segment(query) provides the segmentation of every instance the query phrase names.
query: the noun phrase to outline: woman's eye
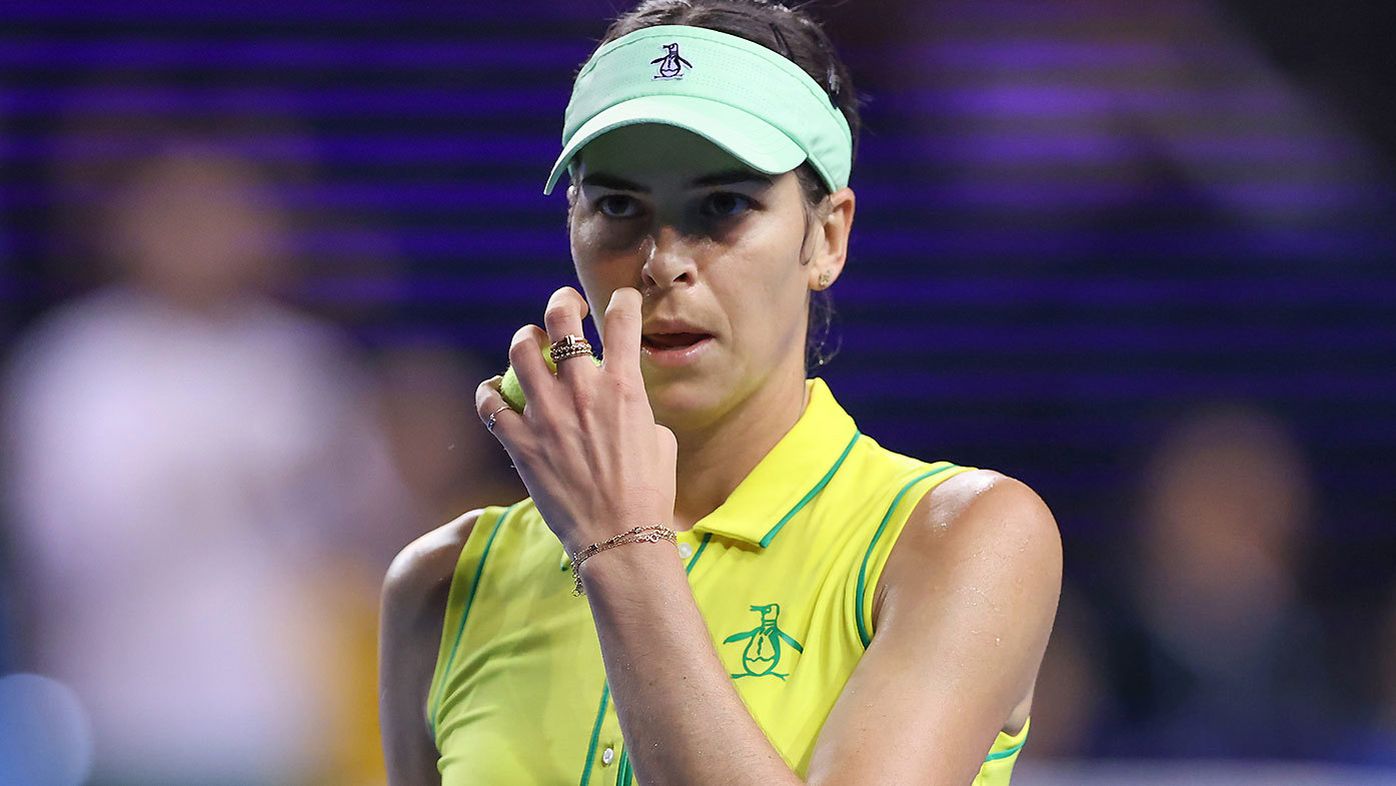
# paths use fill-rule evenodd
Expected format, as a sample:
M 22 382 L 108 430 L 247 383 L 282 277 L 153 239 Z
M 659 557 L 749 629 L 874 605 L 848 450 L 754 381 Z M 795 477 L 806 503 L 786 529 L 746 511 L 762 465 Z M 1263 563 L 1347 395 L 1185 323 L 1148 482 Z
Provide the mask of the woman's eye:
M 721 217 L 734 217 L 740 215 L 750 209 L 753 203 L 750 199 L 741 194 L 729 192 L 714 193 L 707 199 L 706 212 L 710 215 Z
M 621 195 L 609 195 L 599 198 L 596 202 L 596 210 L 606 216 L 614 218 L 627 218 L 634 215 L 634 202 L 632 198 Z

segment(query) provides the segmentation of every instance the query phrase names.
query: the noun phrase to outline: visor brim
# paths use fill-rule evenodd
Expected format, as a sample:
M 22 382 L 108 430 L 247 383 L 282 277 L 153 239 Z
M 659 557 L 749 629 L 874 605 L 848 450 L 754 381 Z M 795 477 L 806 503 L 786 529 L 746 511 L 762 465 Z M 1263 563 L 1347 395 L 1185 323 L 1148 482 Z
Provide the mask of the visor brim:
M 583 124 L 567 143 L 554 165 L 544 188 L 544 194 L 550 194 L 569 164 L 585 145 L 604 134 L 621 127 L 646 123 L 664 124 L 685 129 L 708 140 L 754 170 L 773 175 L 790 171 L 805 161 L 807 156 L 803 149 L 776 126 L 744 110 L 710 99 L 684 95 L 649 95 L 626 100 L 602 111 Z

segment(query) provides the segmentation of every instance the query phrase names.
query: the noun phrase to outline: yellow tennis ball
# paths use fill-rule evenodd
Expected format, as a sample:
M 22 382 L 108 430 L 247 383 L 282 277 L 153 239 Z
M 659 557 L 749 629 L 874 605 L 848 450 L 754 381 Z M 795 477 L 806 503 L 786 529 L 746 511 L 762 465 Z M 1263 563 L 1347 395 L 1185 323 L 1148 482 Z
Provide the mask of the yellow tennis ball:
M 523 412 L 526 402 L 525 396 L 515 371 L 511 364 L 504 373 L 500 385 L 500 392 L 506 403 L 516 412 Z M 556 365 L 549 352 L 546 348 L 543 352 L 544 361 L 552 372 L 556 373 Z M 602 362 L 600 358 L 592 356 L 595 365 L 600 366 Z

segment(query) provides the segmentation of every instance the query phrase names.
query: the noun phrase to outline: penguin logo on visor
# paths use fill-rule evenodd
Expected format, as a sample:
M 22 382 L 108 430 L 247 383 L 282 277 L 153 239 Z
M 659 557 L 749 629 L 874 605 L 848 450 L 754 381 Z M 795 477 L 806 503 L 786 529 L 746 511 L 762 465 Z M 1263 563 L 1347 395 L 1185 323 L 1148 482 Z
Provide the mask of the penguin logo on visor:
M 655 79 L 682 79 L 681 69 L 685 66 L 692 69 L 693 65 L 680 55 L 678 49 L 678 43 L 670 43 L 663 46 L 667 53 L 665 56 L 651 61 L 651 64 L 659 64 L 658 74 L 651 77 Z

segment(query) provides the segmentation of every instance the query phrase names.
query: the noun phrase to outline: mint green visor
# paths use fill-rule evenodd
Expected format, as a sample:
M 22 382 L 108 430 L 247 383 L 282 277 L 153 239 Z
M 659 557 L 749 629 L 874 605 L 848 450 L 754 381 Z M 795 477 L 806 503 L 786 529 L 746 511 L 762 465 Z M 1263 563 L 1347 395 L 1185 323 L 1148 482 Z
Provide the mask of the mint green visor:
M 544 186 L 548 195 L 581 149 L 592 140 L 616 128 L 642 123 L 659 123 L 683 128 L 706 138 L 754 170 L 771 175 L 788 172 L 807 160 L 832 192 L 847 186 L 851 168 L 852 140 L 847 120 L 817 83 L 797 65 L 772 50 L 733 35 L 694 26 L 664 25 L 641 29 L 602 46 L 579 72 L 565 115 L 562 150 Z

